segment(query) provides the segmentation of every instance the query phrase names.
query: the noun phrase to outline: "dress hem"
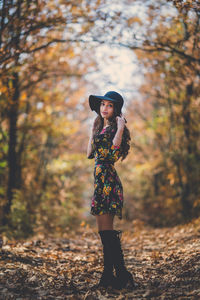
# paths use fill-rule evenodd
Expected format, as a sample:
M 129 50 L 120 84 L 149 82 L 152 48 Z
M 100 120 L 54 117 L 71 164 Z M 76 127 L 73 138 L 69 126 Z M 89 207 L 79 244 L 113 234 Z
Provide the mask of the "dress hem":
M 121 221 L 122 217 L 122 212 L 121 214 L 114 212 L 115 213 L 109 212 L 104 211 L 106 212 L 96 213 L 94 211 L 90 211 L 90 214 L 96 216 L 100 216 L 105 214 L 109 214 L 115 216 L 117 216 Z

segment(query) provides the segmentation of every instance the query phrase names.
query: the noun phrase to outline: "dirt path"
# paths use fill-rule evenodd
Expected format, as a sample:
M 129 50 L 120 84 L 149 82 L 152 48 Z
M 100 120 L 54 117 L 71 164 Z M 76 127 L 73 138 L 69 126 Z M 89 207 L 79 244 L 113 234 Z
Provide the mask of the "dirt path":
M 200 219 L 190 224 L 169 229 L 153 229 L 145 228 L 136 224 L 127 231 L 125 230 L 123 234 L 122 242 L 127 266 L 134 276 L 136 284 L 136 288 L 132 291 L 128 290 L 117 291 L 113 290 L 95 289 L 91 288 L 98 282 L 102 269 L 102 264 L 101 245 L 98 235 L 91 229 L 82 227 L 81 231 L 75 235 L 58 238 L 50 238 L 46 239 L 42 236 L 29 240 L 20 242 L 8 241 L 4 240 L 3 246 L 0 252 L 0 299 L 16 299 L 20 300 L 41 299 L 83 299 L 87 300 L 98 299 L 102 300 L 107 299 L 116 299 L 120 300 L 125 299 L 200 299 Z

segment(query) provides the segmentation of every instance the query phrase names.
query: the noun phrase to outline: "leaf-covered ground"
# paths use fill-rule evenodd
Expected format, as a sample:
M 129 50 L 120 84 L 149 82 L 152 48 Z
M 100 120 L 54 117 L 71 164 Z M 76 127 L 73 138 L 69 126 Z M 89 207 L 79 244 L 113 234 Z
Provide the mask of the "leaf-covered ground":
M 200 219 L 189 224 L 172 228 L 155 229 L 143 227 L 138 221 L 123 227 L 122 243 L 127 267 L 134 275 L 136 286 L 134 290 L 122 290 L 122 291 L 99 289 L 93 287 L 98 282 L 102 269 L 102 250 L 100 240 L 97 233 L 89 227 L 83 227 L 75 234 L 66 234 L 60 238 L 50 237 L 46 238 L 41 235 L 26 241 L 17 242 L 4 239 L 3 247 L 0 251 L 0 299 L 15 299 L 19 300 L 26 299 L 83 299 L 87 300 L 98 299 L 102 300 L 107 299 L 176 299 L 200 299 Z

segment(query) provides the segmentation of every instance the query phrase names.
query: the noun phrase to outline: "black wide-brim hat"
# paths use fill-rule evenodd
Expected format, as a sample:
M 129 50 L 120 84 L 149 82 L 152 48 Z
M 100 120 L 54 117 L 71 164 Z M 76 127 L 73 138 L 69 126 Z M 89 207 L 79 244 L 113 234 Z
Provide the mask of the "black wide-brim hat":
M 96 111 L 98 114 L 100 111 L 100 104 L 102 100 L 106 100 L 114 102 L 115 105 L 117 109 L 117 111 L 120 115 L 122 107 L 124 103 L 123 97 L 118 93 L 114 91 L 108 91 L 104 96 L 90 95 L 89 98 L 89 104 L 92 111 Z

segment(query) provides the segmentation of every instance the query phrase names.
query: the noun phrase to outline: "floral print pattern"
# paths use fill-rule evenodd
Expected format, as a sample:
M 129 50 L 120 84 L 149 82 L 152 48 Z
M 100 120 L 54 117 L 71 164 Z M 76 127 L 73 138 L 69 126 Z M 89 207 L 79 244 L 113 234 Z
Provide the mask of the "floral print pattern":
M 123 194 L 123 187 L 119 177 L 113 164 L 120 158 L 121 154 L 120 147 L 116 147 L 111 143 L 117 131 L 113 129 L 109 131 L 107 127 L 95 136 L 92 142 L 92 153 L 88 158 L 90 159 L 95 158 L 94 179 L 94 193 L 92 198 L 91 209 L 91 214 L 96 215 L 101 215 L 107 213 L 109 213 L 113 215 L 117 215 L 122 220 Z

